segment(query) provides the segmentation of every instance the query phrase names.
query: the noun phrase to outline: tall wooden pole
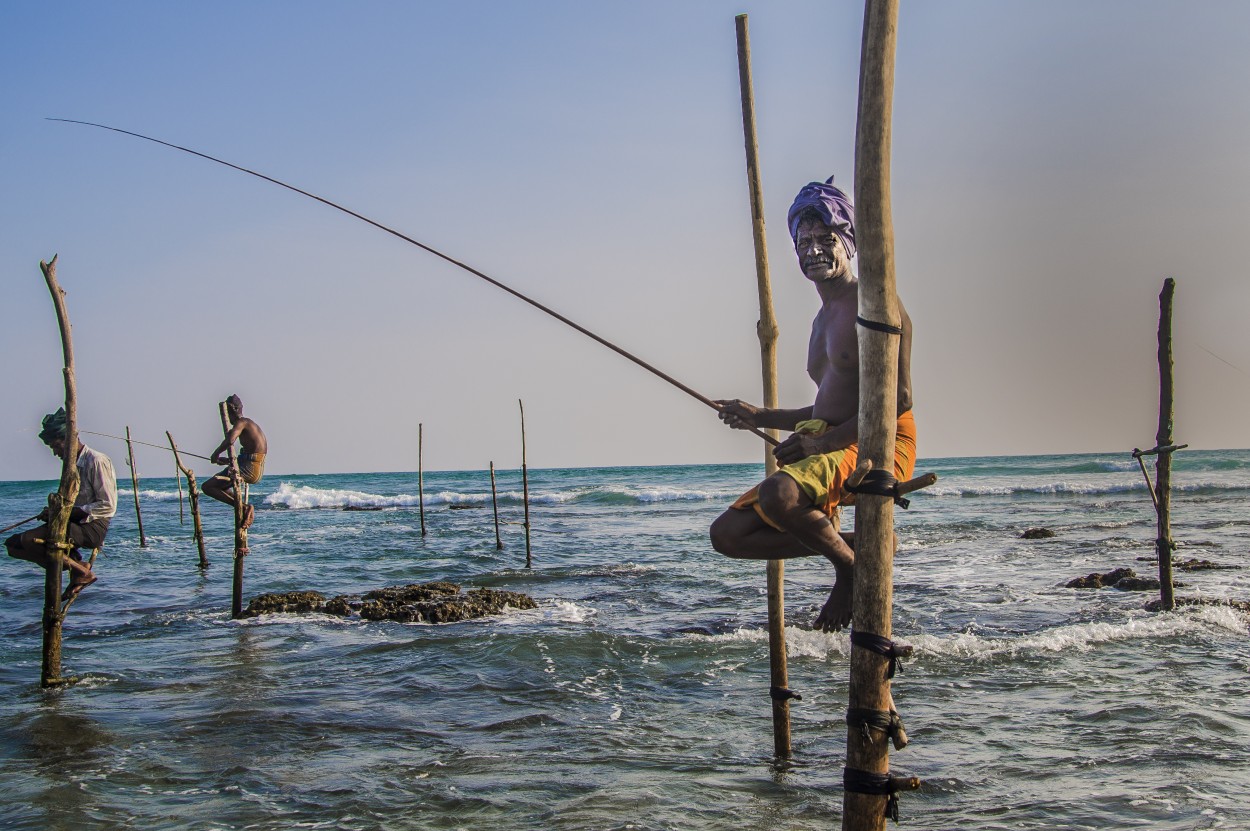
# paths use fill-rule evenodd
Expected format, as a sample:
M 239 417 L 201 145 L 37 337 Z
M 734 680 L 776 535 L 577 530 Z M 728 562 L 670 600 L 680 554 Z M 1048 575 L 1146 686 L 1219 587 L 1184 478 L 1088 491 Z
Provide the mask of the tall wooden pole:
M 524 416 L 523 401 L 518 399 L 520 410 L 522 455 L 522 463 L 524 518 L 524 524 L 526 551 L 526 568 L 532 568 L 531 535 L 531 528 L 529 506 L 529 496 L 526 449 L 525 421 Z
M 188 486 L 188 492 L 193 521 L 193 537 L 198 549 L 200 569 L 205 569 L 210 565 L 207 558 L 198 498 L 199 494 L 195 477 L 193 471 L 182 464 L 179 452 L 171 434 L 167 430 L 166 434 L 178 469 L 186 479 Z
M 228 442 L 227 449 L 229 464 L 229 474 L 234 495 L 234 563 L 232 587 L 232 618 L 237 619 L 242 617 L 243 607 L 242 601 L 244 566 L 244 559 L 248 552 L 248 532 L 243 527 L 244 503 L 243 486 L 233 442 Z M 227 404 L 223 401 L 218 404 L 224 435 L 228 436 L 232 426 L 229 417 Z
M 500 533 L 500 528 L 498 504 L 495 471 L 492 459 L 490 463 L 490 475 L 492 498 L 492 502 L 494 517 L 494 525 L 496 540 L 496 546 L 497 550 L 503 550 L 503 545 Z
M 425 519 L 423 487 L 423 423 L 419 423 L 418 471 L 419 499 L 419 510 L 421 533 L 423 537 L 427 534 Z
M 764 406 L 773 409 L 778 408 L 777 375 L 777 350 L 778 328 L 773 306 L 768 265 L 764 213 L 754 103 L 747 14 L 735 17 L 746 164 L 750 201 L 760 315 L 756 328 L 760 343 Z M 772 710 L 775 755 L 788 759 L 792 752 L 787 660 L 784 612 L 784 565 L 782 560 L 769 560 L 766 567 Z M 777 464 L 770 447 L 764 446 L 764 460 L 766 475 L 776 474 Z M 777 431 L 768 431 L 775 437 Z
M 866 0 L 862 45 L 855 164 L 856 239 L 859 256 L 858 314 L 864 319 L 901 328 L 895 282 L 890 183 L 891 125 L 898 10 L 898 0 Z M 854 635 L 869 634 L 889 639 L 892 633 L 893 502 L 889 497 L 860 494 L 856 500 L 853 603 Z M 899 336 L 860 326 L 858 440 L 860 460 L 870 460 L 874 470 L 893 472 L 897 406 L 897 372 Z M 887 671 L 890 659 L 857 645 L 851 648 L 849 707 L 889 713 L 893 708 Z M 885 731 L 848 726 L 845 783 L 889 775 L 888 735 Z M 878 831 L 885 827 L 888 796 L 883 793 L 862 793 L 859 785 L 844 792 L 843 831 Z
M 63 290 L 56 279 L 56 255 L 48 262 L 39 262 L 53 301 L 59 326 L 63 349 L 66 422 L 66 437 L 59 490 L 48 497 L 48 531 L 45 550 L 48 560 L 45 579 L 45 594 L 42 623 L 43 637 L 41 687 L 61 686 L 71 681 L 62 677 L 62 629 L 66 608 L 61 602 L 61 587 L 64 558 L 70 547 L 68 536 L 69 518 L 80 488 L 80 479 L 77 467 L 79 444 L 77 428 L 77 400 L 71 328 Z
M 1160 376 L 1160 395 L 1158 429 L 1156 436 L 1156 447 L 1161 449 L 1156 458 L 1156 501 L 1158 536 L 1156 541 L 1162 609 L 1169 610 L 1175 607 L 1172 571 L 1172 555 L 1173 545 L 1170 529 L 1170 493 L 1171 451 L 1162 449 L 1173 445 L 1173 406 L 1174 402 L 1172 336 L 1172 310 L 1175 280 L 1167 277 L 1160 295 L 1160 315 L 1158 333 L 1158 357 Z
M 132 481 L 132 490 L 134 499 L 140 547 L 146 547 L 146 540 L 144 532 L 140 508 L 137 468 L 135 464 L 130 429 L 127 424 L 126 429 L 126 440 L 128 452 L 128 465 L 130 469 Z

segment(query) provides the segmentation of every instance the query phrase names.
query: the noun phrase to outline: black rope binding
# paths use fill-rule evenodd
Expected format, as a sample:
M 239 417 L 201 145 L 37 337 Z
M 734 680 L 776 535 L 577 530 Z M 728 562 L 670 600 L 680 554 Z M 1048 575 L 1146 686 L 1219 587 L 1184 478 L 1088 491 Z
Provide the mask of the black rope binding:
M 903 749 L 898 745 L 903 744 L 903 727 L 901 718 L 897 712 L 877 710 L 865 708 L 847 708 L 846 720 L 849 726 L 858 727 L 864 740 L 868 742 L 871 738 L 870 730 L 874 729 L 884 732 L 898 749 Z
M 857 324 L 868 329 L 894 335 L 903 335 L 903 328 L 889 324 L 868 320 L 857 315 L 856 320 Z
M 782 702 L 790 700 L 802 700 L 802 696 L 794 691 L 784 687 L 777 687 L 775 686 L 770 688 L 769 694 L 771 699 L 775 701 Z
M 910 646 L 900 644 L 879 635 L 852 630 L 850 636 L 851 644 L 863 648 L 890 659 L 890 663 L 886 675 L 886 679 L 892 679 L 897 671 L 901 671 L 901 660 L 909 656 L 912 650 Z
M 874 469 L 867 472 L 860 484 L 855 486 L 845 485 L 844 489 L 849 493 L 879 496 L 892 498 L 895 503 L 905 510 L 909 507 L 910 501 L 898 493 L 898 480 L 887 470 L 878 470 Z
M 844 791 L 872 795 L 884 795 L 888 797 L 885 809 L 885 816 L 897 823 L 899 819 L 899 800 L 896 792 L 893 787 L 892 779 L 888 773 L 882 774 L 846 767 L 844 771 Z

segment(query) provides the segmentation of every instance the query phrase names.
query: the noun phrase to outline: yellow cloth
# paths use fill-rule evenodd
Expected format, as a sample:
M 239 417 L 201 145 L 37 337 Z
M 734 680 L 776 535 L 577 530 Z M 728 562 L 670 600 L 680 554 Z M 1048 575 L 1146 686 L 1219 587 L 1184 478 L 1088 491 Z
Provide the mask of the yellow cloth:
M 256 484 L 260 482 L 263 476 L 266 454 L 262 453 L 257 453 L 247 457 L 242 457 L 238 460 L 240 473 L 241 478 L 249 484 Z
M 854 496 L 841 493 L 845 482 L 858 463 L 858 446 L 852 445 L 847 448 L 829 453 L 813 455 L 781 468 L 779 472 L 792 477 L 813 503 L 831 518 L 835 516 L 840 504 L 853 504 Z M 916 456 L 916 427 L 913 413 L 909 411 L 899 416 L 896 428 L 894 476 L 900 482 L 912 478 Z M 759 506 L 757 485 L 733 503 L 732 507 L 743 510 L 754 509 L 764 522 L 778 530 L 784 530 L 763 512 Z M 794 431 L 818 436 L 829 428 L 826 422 L 817 419 L 800 422 Z

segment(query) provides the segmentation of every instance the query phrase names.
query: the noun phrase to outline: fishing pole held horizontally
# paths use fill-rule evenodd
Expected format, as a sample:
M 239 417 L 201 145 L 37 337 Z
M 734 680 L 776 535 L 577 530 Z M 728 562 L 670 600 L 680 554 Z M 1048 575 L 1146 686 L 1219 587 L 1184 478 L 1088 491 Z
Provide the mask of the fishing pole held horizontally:
M 258 172 L 189 148 L 130 131 L 97 123 L 61 118 L 49 118 L 46 120 L 94 127 L 138 138 L 191 154 L 267 181 L 312 199 L 347 214 L 420 248 L 514 296 L 612 350 L 718 412 L 722 409 L 717 403 L 627 351 L 548 307 L 474 268 L 379 222 L 322 197 Z M 757 428 L 746 428 L 771 445 L 779 444 L 778 440 Z

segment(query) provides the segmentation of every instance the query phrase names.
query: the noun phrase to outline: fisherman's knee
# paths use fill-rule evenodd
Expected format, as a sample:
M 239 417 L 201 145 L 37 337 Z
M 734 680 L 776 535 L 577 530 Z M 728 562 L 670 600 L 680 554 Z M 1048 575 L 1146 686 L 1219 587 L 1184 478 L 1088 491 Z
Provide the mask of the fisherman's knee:
M 760 507 L 764 514 L 770 516 L 781 516 L 795 509 L 800 503 L 803 495 L 796 482 L 792 477 L 782 474 L 776 474 L 761 482 L 758 493 Z
M 709 529 L 710 542 L 714 550 L 723 555 L 732 556 L 735 549 L 734 543 L 736 536 L 732 529 L 732 517 L 729 510 L 713 521 Z

